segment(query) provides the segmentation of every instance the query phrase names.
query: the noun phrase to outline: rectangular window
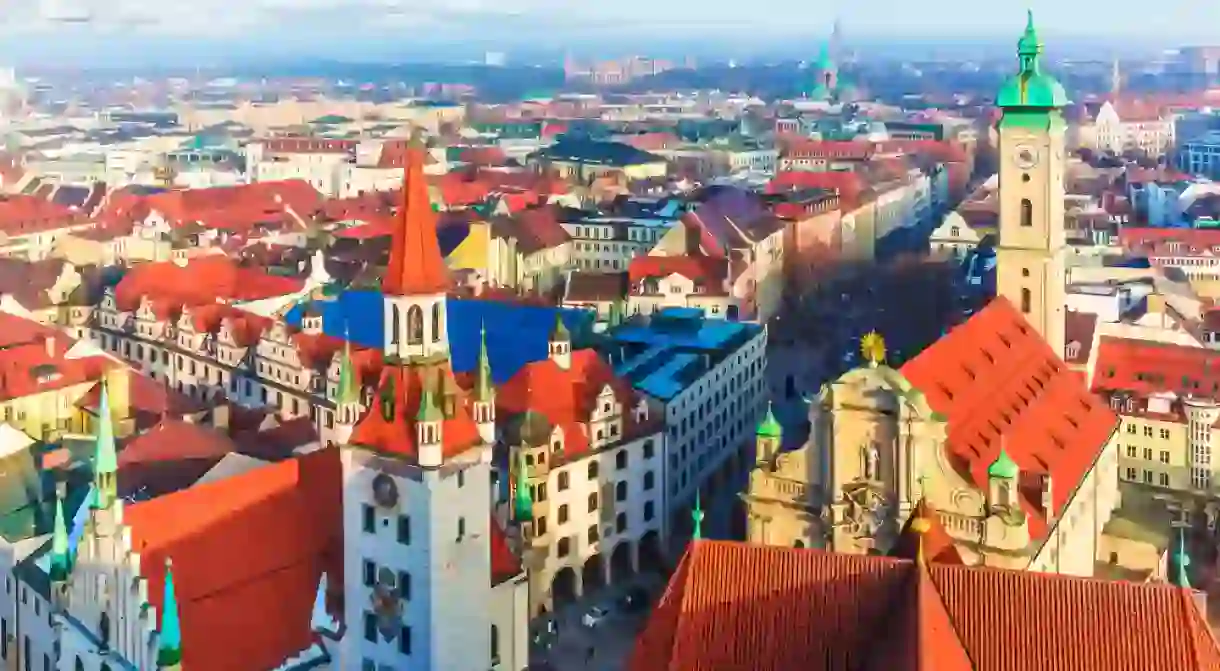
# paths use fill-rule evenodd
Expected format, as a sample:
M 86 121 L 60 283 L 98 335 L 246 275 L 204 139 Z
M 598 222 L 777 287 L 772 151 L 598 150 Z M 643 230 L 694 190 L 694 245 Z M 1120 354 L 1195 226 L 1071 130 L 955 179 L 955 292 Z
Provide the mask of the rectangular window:
M 399 543 L 405 545 L 409 545 L 411 540 L 411 529 L 409 516 L 405 515 L 399 515 L 397 526 L 397 538 Z
M 400 653 L 404 655 L 410 655 L 412 651 L 411 636 L 411 628 L 405 624 L 401 629 L 398 641 L 398 648 Z
M 367 642 L 377 642 L 378 636 L 377 618 L 374 613 L 366 611 L 364 614 L 364 637 Z
M 412 585 L 410 572 L 400 571 L 398 575 L 398 584 L 401 598 L 405 601 L 409 601 L 411 597 L 411 591 Z
M 362 507 L 363 525 L 363 531 L 366 533 L 376 533 L 376 516 L 375 509 L 370 504 L 364 504 Z
M 363 560 L 363 581 L 365 586 L 373 586 L 376 581 L 376 576 L 377 568 L 375 563 L 369 560 Z
M 466 532 L 465 521 L 464 517 L 459 517 L 457 521 L 457 538 L 459 541 L 463 539 Z

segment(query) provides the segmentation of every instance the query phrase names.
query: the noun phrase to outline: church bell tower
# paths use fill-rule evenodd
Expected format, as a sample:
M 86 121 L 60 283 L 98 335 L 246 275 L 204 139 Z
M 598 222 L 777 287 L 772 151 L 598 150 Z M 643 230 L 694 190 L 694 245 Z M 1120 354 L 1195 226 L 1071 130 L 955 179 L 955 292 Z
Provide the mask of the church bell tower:
M 996 277 L 997 295 L 1007 297 L 1060 356 L 1064 354 L 1065 271 L 1064 188 L 1066 124 L 1061 110 L 1070 103 L 1062 86 L 1041 68 L 1043 45 L 1039 39 L 1030 13 L 1025 33 L 1018 42 L 1019 71 L 1004 84 L 997 98 L 997 105 L 1003 112 L 999 125 L 1000 166 L 999 170 L 1000 212 Z

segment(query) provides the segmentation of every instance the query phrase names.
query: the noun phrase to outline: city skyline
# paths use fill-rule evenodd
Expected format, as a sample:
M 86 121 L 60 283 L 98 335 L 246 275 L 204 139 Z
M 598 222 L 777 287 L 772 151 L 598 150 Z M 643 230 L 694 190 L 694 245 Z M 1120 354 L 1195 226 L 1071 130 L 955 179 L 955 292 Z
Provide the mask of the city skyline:
M 237 5 L 211 0 L 196 2 L 131 0 L 102 4 L 89 0 L 45 0 L 35 6 L 13 4 L 0 31 L 0 57 L 15 63 L 71 67 L 76 65 L 133 66 L 166 62 L 223 65 L 235 60 L 317 58 L 353 60 L 450 60 L 473 57 L 481 50 L 513 51 L 566 50 L 591 52 L 690 43 L 705 52 L 724 52 L 729 58 L 804 42 L 816 45 L 826 39 L 837 16 L 848 41 L 879 49 L 895 39 L 954 48 L 957 42 L 1008 44 L 1027 8 L 1035 12 L 1041 32 L 1065 50 L 1081 39 L 1100 49 L 1159 48 L 1209 42 L 1210 30 L 1192 28 L 1192 9 L 1188 0 L 1166 0 L 1153 15 L 1136 20 L 1129 13 L 1095 16 L 1074 5 L 1041 0 L 1005 3 L 1003 11 L 978 14 L 963 0 L 935 0 L 917 6 L 890 0 L 864 8 L 839 3 L 813 15 L 790 0 L 765 0 L 751 5 L 751 16 L 741 18 L 731 5 L 697 5 L 684 1 L 658 8 L 631 0 L 606 8 L 573 8 L 553 0 L 514 0 L 493 6 L 483 0 L 465 0 L 437 9 L 420 0 L 257 0 Z M 359 39 L 345 39 L 341 34 L 359 35 Z

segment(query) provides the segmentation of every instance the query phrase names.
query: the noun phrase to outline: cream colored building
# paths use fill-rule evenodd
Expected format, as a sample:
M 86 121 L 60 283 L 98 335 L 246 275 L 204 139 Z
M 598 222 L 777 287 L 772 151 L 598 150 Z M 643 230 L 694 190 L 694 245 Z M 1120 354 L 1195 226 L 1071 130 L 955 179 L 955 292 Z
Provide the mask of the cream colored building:
M 1129 150 L 1140 151 L 1152 157 L 1162 156 L 1173 148 L 1175 140 L 1175 120 L 1173 116 L 1157 112 L 1156 114 L 1130 112 L 1123 116 L 1113 102 L 1107 101 L 1100 107 L 1092 130 L 1094 145 L 1097 149 L 1120 153 Z

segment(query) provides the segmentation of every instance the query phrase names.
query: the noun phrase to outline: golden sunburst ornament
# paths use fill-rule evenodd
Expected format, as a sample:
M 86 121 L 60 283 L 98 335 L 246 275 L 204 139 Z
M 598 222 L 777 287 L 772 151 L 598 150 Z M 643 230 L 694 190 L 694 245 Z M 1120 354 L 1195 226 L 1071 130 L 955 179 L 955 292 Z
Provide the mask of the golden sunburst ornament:
M 874 367 L 884 363 L 886 356 L 886 347 L 884 339 L 880 334 L 875 331 L 871 331 L 861 338 L 860 349 L 861 355 L 868 361 L 869 365 Z

